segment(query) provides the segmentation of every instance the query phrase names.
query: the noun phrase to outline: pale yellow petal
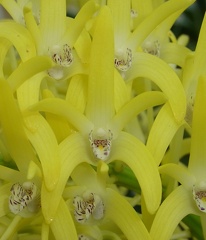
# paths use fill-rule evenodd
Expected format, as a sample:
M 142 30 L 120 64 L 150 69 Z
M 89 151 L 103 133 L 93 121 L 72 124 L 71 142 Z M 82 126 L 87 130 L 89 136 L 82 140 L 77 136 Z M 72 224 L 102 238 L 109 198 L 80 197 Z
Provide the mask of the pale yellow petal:
M 88 101 L 86 111 L 86 116 L 93 122 L 96 127 L 104 127 L 109 119 L 113 116 L 114 112 L 114 43 L 113 36 L 112 17 L 109 8 L 105 6 L 101 10 L 97 20 L 95 31 L 92 44 L 90 64 L 90 69 L 88 85 Z
M 186 59 L 186 58 L 190 52 L 191 51 L 187 48 L 183 46 L 179 45 L 175 43 L 170 43 L 163 45 L 161 48 L 161 58 L 168 63 L 176 64 L 176 65 L 180 67 L 184 67 L 184 66 Z
M 128 91 L 128 85 L 130 84 L 126 84 L 124 80 L 120 74 L 115 68 L 114 70 L 114 99 L 115 111 L 118 112 L 130 99 L 131 92 L 130 89 Z
M 126 124 L 141 112 L 151 107 L 163 104 L 166 100 L 166 99 L 165 95 L 160 92 L 150 91 L 151 92 L 146 92 L 141 94 L 134 98 L 130 101 L 124 106 L 120 109 L 111 121 L 109 125 L 109 127 L 112 131 L 114 135 L 114 137 L 118 135 L 118 134 L 126 125 Z
M 40 87 L 44 74 L 40 73 L 30 78 L 20 86 L 17 90 L 17 97 L 20 109 L 22 111 L 29 107 L 29 106 L 34 104 L 38 102 L 40 97 Z
M 25 61 L 35 56 L 36 55 L 36 51 L 35 44 L 33 41 L 32 37 L 27 29 L 25 28 L 21 25 L 17 23 L 10 21 L 6 21 L 6 20 L 0 22 L 0 30 L 1 28 L 0 36 L 7 39 L 14 45 L 22 60 L 23 61 Z
M 111 0 L 107 1 L 107 4 L 111 10 L 112 14 L 114 27 L 115 45 L 116 50 L 118 51 L 118 47 L 119 49 L 125 42 L 129 36 L 130 34 L 130 23 L 131 19 L 130 10 L 130 1 L 128 0 L 120 0 L 122 1 L 116 0 Z
M 46 189 L 44 184 L 43 183 L 42 190 L 41 198 L 42 200 L 42 211 L 46 221 L 48 223 L 53 219 L 54 219 L 63 191 L 66 185 L 66 183 L 70 176 L 74 168 L 78 165 L 83 162 L 87 162 L 91 164 L 90 155 L 88 152 L 88 146 L 83 137 L 78 133 L 74 133 L 67 138 L 59 145 L 59 149 L 61 160 L 61 166 L 60 177 L 58 182 L 54 191 L 49 191 Z
M 1 240 L 6 240 L 11 239 L 16 232 L 18 228 L 18 227 L 22 222 L 22 217 L 18 215 L 16 215 L 13 219 L 10 224 L 7 228 L 6 230 L 1 237 Z
M 168 163 L 170 164 L 165 164 L 159 167 L 159 170 L 160 174 L 166 174 L 169 176 L 174 178 L 175 179 L 180 183 L 187 189 L 191 191 L 192 191 L 192 187 L 195 183 L 195 177 L 191 174 L 187 168 L 182 166 L 182 165 L 175 164 L 173 163 Z
M 43 172 L 44 179 L 46 186 L 50 191 L 54 189 L 58 181 L 60 172 L 60 159 L 57 141 L 55 135 L 46 121 L 41 115 L 37 114 L 36 114 L 26 117 L 25 118 L 25 122 L 26 128 L 25 126 L 26 133 L 36 152 L 40 160 Z
M 42 223 L 41 236 L 41 240 L 48 240 L 49 238 L 49 225 L 44 222 Z
M 24 10 L 24 17 L 26 24 L 26 26 L 32 36 L 32 37 L 34 40 L 36 46 L 40 46 L 38 45 L 41 44 L 41 39 L 42 39 L 41 37 L 40 30 L 38 26 L 34 16 L 31 8 L 25 7 Z
M 131 2 L 132 8 L 131 8 L 137 15 L 138 16 L 133 18 L 134 23 L 134 27 L 138 26 L 139 23 L 144 20 L 144 18 L 148 16 L 153 10 L 153 4 L 154 0 L 153 1 L 151 0 L 144 1 L 140 0 L 132 0 Z
M 64 0 L 57 0 L 59 1 L 51 0 L 43 0 L 45 1 L 40 1 L 41 4 L 40 9 L 41 9 L 40 14 L 40 24 L 39 26 L 42 38 L 41 46 L 40 44 L 39 46 L 43 51 L 48 50 L 43 48 L 46 48 L 51 47 L 56 44 L 58 44 L 58 43 L 63 36 L 66 30 L 66 1 Z
M 168 103 L 166 103 L 162 108 L 158 114 L 155 120 L 148 137 L 147 146 L 149 150 L 152 154 L 154 157 L 156 164 L 158 165 L 160 164 L 169 145 L 173 137 L 178 130 L 184 123 L 177 123 L 175 120 L 170 107 Z
M 38 56 L 32 58 L 18 66 L 18 68 L 11 74 L 7 80 L 13 91 L 15 91 L 20 85 L 31 77 L 35 76 L 34 75 L 39 73 L 48 69 L 52 66 L 52 62 L 50 58 L 48 57 L 42 56 Z
M 88 32 L 84 29 L 83 30 L 75 43 L 74 47 L 77 53 L 77 54 L 83 63 L 89 63 L 90 58 L 91 46 L 91 38 Z
M 154 213 L 159 206 L 161 198 L 161 192 L 162 188 L 159 174 L 158 169 L 155 162 L 153 157 L 144 144 L 130 134 L 121 131 L 117 139 L 113 140 L 112 144 L 111 156 L 109 162 L 115 160 L 119 160 L 123 162 L 131 168 L 135 175 L 139 183 L 149 212 Z
M 86 104 L 87 96 L 87 82 L 88 80 L 86 76 L 82 75 L 75 75 L 70 81 L 70 83 L 68 87 L 66 96 L 66 100 L 73 105 L 76 109 L 82 113 L 84 113 Z
M 192 127 L 191 149 L 189 163 L 189 167 L 190 171 L 194 174 L 197 179 L 201 180 L 205 180 L 206 160 L 205 162 L 206 154 L 206 146 L 205 148 L 206 142 L 206 123 L 205 125 L 206 117 L 206 108 L 204 107 L 206 103 L 206 77 L 203 77 L 199 79 L 194 108 L 192 126 Z
M 59 143 L 65 139 L 66 137 L 70 135 L 73 130 L 67 121 L 67 120 L 62 117 L 60 117 L 54 114 L 47 112 L 45 113 L 45 117 L 47 121 L 51 127 L 56 137 L 58 143 Z M 45 89 L 42 94 L 44 99 L 49 98 L 54 98 L 54 95 L 47 89 Z
M 9 207 L 9 199 L 10 191 L 12 184 L 10 183 L 9 183 L 2 185 L 0 188 L 0 197 L 1 195 L 0 202 L 0 217 L 4 216 L 10 212 Z
M 72 218 L 68 208 L 64 200 L 62 198 L 61 200 L 58 207 L 57 213 L 54 219 L 51 223 L 50 226 L 52 231 L 54 235 L 56 240 L 61 240 L 65 239 L 72 240 L 78 240 L 78 239 L 75 226 Z
M 74 45 L 80 35 L 86 24 L 88 20 L 90 20 L 95 13 L 97 9 L 97 4 L 93 1 L 90 0 L 82 7 L 76 16 L 74 20 L 73 22 L 72 20 L 71 26 L 69 26 L 62 40 L 60 41 L 64 42 L 68 41 L 71 46 L 75 46 Z
M 162 239 L 167 240 L 171 239 L 171 237 L 175 229 L 180 222 L 186 215 L 191 214 L 197 214 L 198 210 L 192 198 L 192 192 L 187 190 L 185 190 L 183 186 L 181 186 L 171 193 L 171 194 L 163 203 L 159 209 L 152 225 L 150 233 L 152 239 L 154 240 L 158 240 Z
M 78 130 L 84 135 L 88 135 L 92 128 L 93 128 L 93 124 L 80 112 L 67 101 L 60 99 L 54 98 L 50 98 L 41 101 L 34 105 L 29 108 L 30 111 L 43 111 L 52 113 L 65 118 L 72 126 Z
M 11 44 L 8 40 L 4 39 L 1 39 L 0 44 L 0 78 L 4 78 L 4 69 L 3 69 L 5 61 L 6 56 L 8 53 L 8 49 L 10 48 Z M 10 60 L 11 62 L 11 59 Z
M 3 180 L 10 182 L 20 182 L 26 177 L 22 175 L 20 175 L 22 174 L 18 171 L 4 166 L 0 165 L 0 179 Z
M 136 53 L 134 57 L 133 67 L 128 73 L 127 79 L 134 79 L 138 77 L 144 77 L 154 82 L 165 94 L 170 104 L 173 111 L 175 117 L 178 122 L 180 122 L 184 119 L 186 111 L 186 97 L 185 92 L 179 78 L 173 70 L 164 62 L 160 59 L 150 54 L 142 53 Z
M 18 169 L 22 172 L 22 174 L 26 175 L 30 161 L 37 162 L 36 156 L 30 143 L 25 133 L 24 128 L 22 116 L 20 111 L 17 105 L 7 81 L 3 80 L 0 80 L 0 116 L 1 126 L 3 130 L 5 144 L 7 148 L 9 153 L 17 165 Z
M 123 197 L 113 190 L 107 187 L 106 191 L 106 195 L 107 199 L 106 204 L 106 211 L 105 216 L 115 222 L 127 238 L 129 240 L 149 240 L 151 239 L 149 234 L 146 228 L 142 222 L 140 218 L 136 212 L 128 202 Z

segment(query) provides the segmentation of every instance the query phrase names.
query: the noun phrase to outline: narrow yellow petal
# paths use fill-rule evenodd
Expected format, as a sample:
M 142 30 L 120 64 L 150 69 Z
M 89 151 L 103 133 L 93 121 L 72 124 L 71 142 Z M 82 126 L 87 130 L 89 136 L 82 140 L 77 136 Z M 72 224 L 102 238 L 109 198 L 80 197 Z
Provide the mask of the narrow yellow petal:
M 138 26 L 140 22 L 142 22 L 145 18 L 146 17 L 153 11 L 153 7 L 152 5 L 154 1 L 150 0 L 145 1 L 137 0 L 132 0 L 131 3 L 132 7 L 131 5 L 132 10 L 136 12 L 138 16 L 133 19 L 134 23 L 134 27 Z
M 179 45 L 175 43 L 170 43 L 163 45 L 163 47 L 161 49 L 161 58 L 168 63 L 176 64 L 177 66 L 184 67 L 184 66 L 186 59 L 186 58 L 190 52 L 191 51 L 187 48 L 183 46 Z
M 11 21 L 6 21 L 6 20 L 0 22 L 0 29 L 1 29 L 0 33 L 0 37 L 6 38 L 7 39 L 14 45 L 22 60 L 23 61 L 25 61 L 35 56 L 36 55 L 36 51 L 35 44 L 33 41 L 32 37 L 26 28 L 19 24 Z
M 147 78 L 157 84 L 160 89 L 164 92 L 170 104 L 173 111 L 175 117 L 178 122 L 180 122 L 184 119 L 186 111 L 186 99 L 185 92 L 179 78 L 171 68 L 164 62 L 160 59 L 150 54 L 141 53 L 137 53 L 134 58 L 133 66 L 131 70 L 128 74 L 128 79 L 134 79 L 137 77 L 143 77 Z
M 25 176 L 23 176 L 19 171 L 15 170 L 12 169 L 4 166 L 0 165 L 0 179 L 3 180 L 10 182 L 21 182 L 24 178 L 25 180 Z
M 66 1 L 64 0 L 54 1 L 56 0 L 43 0 L 45 1 L 40 1 L 41 4 L 40 9 L 40 30 L 42 37 L 41 47 L 45 50 L 44 47 L 46 48 L 51 47 L 59 42 L 60 40 L 63 36 L 66 30 Z
M 72 240 L 78 240 L 78 239 L 74 223 L 68 208 L 64 200 L 62 198 L 61 200 L 58 207 L 57 213 L 54 219 L 51 223 L 50 226 L 52 231 L 54 235 L 56 240 L 61 240 L 65 239 Z
M 151 107 L 162 104 L 166 101 L 165 95 L 160 92 L 150 91 L 152 92 L 146 92 L 141 94 L 134 98 L 123 107 L 119 110 L 119 111 L 114 117 L 109 125 L 109 127 L 112 131 L 114 135 L 114 137 L 118 135 L 118 134 L 126 125 L 126 124 L 141 112 Z
M 128 85 L 130 84 L 126 84 L 124 80 L 121 76 L 119 72 L 115 69 L 114 70 L 114 97 L 115 111 L 117 112 L 130 100 L 130 96 L 131 92 L 129 91 L 128 90 Z
M 0 80 L 0 114 L 1 128 L 2 126 L 5 142 L 5 144 L 8 149 L 8 151 L 13 159 L 16 163 L 19 170 L 22 171 L 22 174 L 27 174 L 27 172 L 30 161 L 36 162 L 37 160 L 32 147 L 27 138 L 24 129 L 23 121 L 21 113 L 17 105 L 7 81 L 3 80 Z
M 192 198 L 192 192 L 187 190 L 185 190 L 183 186 L 180 186 L 174 191 L 169 196 L 163 203 L 159 209 L 156 215 L 150 231 L 151 238 L 154 240 L 158 240 L 162 239 L 167 240 L 171 239 L 171 237 L 175 229 L 180 222 L 186 215 L 191 214 L 198 214 L 198 210 Z
M 41 37 L 40 30 L 37 24 L 31 8 L 25 7 L 24 10 L 24 16 L 26 24 L 26 26 L 33 38 L 36 45 L 37 47 L 40 43 L 41 45 Z
M 22 112 L 30 106 L 38 102 L 40 98 L 40 88 L 42 81 L 45 76 L 45 73 L 39 73 L 26 80 L 17 90 L 16 92 L 17 94 L 18 103 L 21 110 Z
M 105 216 L 113 221 L 114 221 L 124 234 L 128 240 L 149 240 L 151 239 L 149 233 L 136 212 L 131 206 L 123 197 L 113 190 L 107 187 L 106 192 L 107 199 L 106 206 L 106 211 Z
M 41 115 L 37 114 L 31 116 L 25 117 L 26 133 L 36 152 L 40 160 L 43 172 L 44 179 L 46 186 L 50 191 L 54 189 L 58 181 L 60 172 L 60 159 L 57 141 L 55 136 L 50 127 L 46 121 Z
M 205 123 L 206 119 L 206 108 L 204 107 L 206 103 L 206 77 L 203 77 L 199 79 L 194 108 L 192 126 L 191 150 L 190 155 L 189 164 L 189 168 L 191 172 L 195 175 L 197 179 L 201 180 L 205 180 L 206 160 L 205 162 L 206 154 L 206 146 L 205 148 L 206 140 L 206 127 Z
M 68 87 L 66 96 L 66 100 L 73 105 L 76 109 L 82 113 L 84 113 L 86 104 L 87 94 L 87 77 L 83 75 L 75 75 L 70 81 L 70 83 Z
M 84 29 L 83 30 L 76 41 L 74 47 L 77 53 L 77 54 L 83 63 L 89 63 L 90 58 L 91 46 L 91 37 L 88 32 Z
M 177 123 L 175 120 L 170 107 L 168 103 L 166 103 L 162 108 L 158 114 L 155 120 L 148 137 L 147 146 L 149 150 L 152 154 L 154 157 L 156 164 L 158 165 L 160 164 L 169 145 L 170 144 L 173 137 L 178 130 L 184 123 Z
M 49 225 L 44 222 L 42 223 L 41 236 L 41 240 L 48 240 L 49 238 Z
M 160 174 L 167 174 L 167 175 L 172 177 L 178 181 L 180 183 L 187 189 L 191 191 L 192 191 L 192 187 L 195 182 L 195 177 L 189 172 L 187 168 L 182 166 L 182 165 L 175 164 L 173 163 L 168 163 L 170 164 L 165 164 L 159 167 L 159 170 Z
M 95 2 L 96 1 L 88 1 L 80 10 L 76 16 L 73 22 L 72 22 L 71 26 L 68 26 L 68 29 L 65 35 L 61 41 L 63 42 L 67 41 L 73 47 L 78 38 L 85 26 L 85 25 L 90 18 L 94 15 L 96 10 L 97 10 L 97 6 Z
M 34 75 L 40 72 L 44 71 L 48 69 L 52 66 L 52 61 L 49 57 L 41 56 L 36 56 L 38 57 L 34 57 L 23 63 L 9 76 L 8 81 L 13 91 L 14 91 L 25 81 Z
M 16 232 L 18 228 L 18 227 L 21 223 L 22 221 L 22 217 L 18 215 L 16 215 L 13 219 L 12 221 L 6 230 L 1 237 L 1 240 L 6 240 L 11 239 Z
M 96 187 L 98 183 L 96 182 L 97 178 L 96 173 L 92 167 L 91 169 L 91 166 L 85 163 L 81 163 L 83 164 L 79 164 L 73 171 L 71 176 L 72 178 L 72 179 L 76 185 L 84 186 L 88 186 L 86 187 L 93 189 L 96 184 Z
M 29 108 L 30 111 L 43 111 L 52 113 L 60 116 L 65 118 L 72 126 L 78 130 L 84 135 L 86 134 L 88 136 L 89 133 L 93 127 L 93 125 L 81 112 L 77 111 L 75 107 L 74 107 L 67 101 L 60 99 L 54 98 L 50 98 L 41 101 L 34 105 Z
M 8 53 L 9 47 L 10 49 L 11 44 L 8 40 L 4 39 L 1 39 L 0 44 L 0 78 L 4 78 L 4 67 L 3 69 L 4 65 L 6 56 Z
M 161 198 L 161 192 L 162 188 L 159 173 L 153 157 L 143 143 L 131 135 L 125 132 L 121 132 L 117 139 L 113 140 L 112 145 L 111 157 L 109 161 L 118 160 L 122 161 L 130 167 L 134 173 L 141 187 L 142 193 L 144 197 L 149 213 L 154 213 L 159 206 Z
M 65 139 L 66 137 L 70 135 L 73 130 L 65 118 L 57 116 L 57 115 L 50 113 L 46 112 L 45 115 L 45 117 L 47 121 L 51 127 L 56 137 L 58 143 L 59 143 Z M 43 95 L 44 99 L 47 98 L 54 98 L 54 95 L 47 89 L 43 91 Z
M 90 69 L 88 85 L 88 101 L 86 111 L 86 116 L 93 122 L 96 127 L 105 127 L 106 123 L 113 116 L 114 112 L 114 42 L 113 37 L 112 18 L 109 7 L 104 6 L 101 10 L 97 20 L 95 31 L 92 44 L 90 64 Z
M 61 166 L 60 177 L 58 182 L 54 191 L 48 191 L 48 188 L 47 190 L 44 184 L 43 183 L 41 196 L 42 202 L 42 211 L 45 219 L 48 224 L 53 219 L 54 219 L 64 189 L 66 185 L 66 183 L 70 176 L 74 168 L 78 165 L 83 162 L 87 162 L 91 164 L 90 156 L 88 152 L 88 146 L 84 139 L 79 133 L 76 133 L 72 134 L 67 138 L 59 145 L 59 149 L 61 161 Z
M 122 43 L 123 45 L 129 36 L 130 32 L 131 17 L 130 12 L 130 1 L 128 0 L 120 0 L 122 1 L 116 0 L 109 0 L 107 3 L 107 4 L 110 8 L 112 13 L 114 25 L 115 46 L 117 48 L 116 50 L 118 51 L 118 47 L 122 47 Z
M 1 186 L 0 187 L 0 197 L 1 195 L 0 202 L 0 217 L 4 216 L 10 212 L 9 207 L 9 203 L 8 205 L 9 199 L 10 189 L 12 185 L 11 183 L 6 183 L 8 184 L 5 184 Z

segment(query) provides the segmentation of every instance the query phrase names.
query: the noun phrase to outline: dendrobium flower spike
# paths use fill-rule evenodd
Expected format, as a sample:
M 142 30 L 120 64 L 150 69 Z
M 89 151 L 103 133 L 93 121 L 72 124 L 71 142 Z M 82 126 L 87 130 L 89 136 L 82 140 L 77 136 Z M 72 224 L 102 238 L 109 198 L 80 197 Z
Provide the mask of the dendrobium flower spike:
M 7 19 L 0 20 L 0 236 L 2 240 L 14 239 L 73 240 L 103 240 L 107 239 L 124 240 L 160 240 L 187 238 L 206 239 L 206 221 L 205 138 L 206 100 L 205 55 L 206 26 L 204 18 L 195 52 L 186 47 L 190 37 L 183 35 L 178 36 L 170 30 L 172 26 L 185 9 L 192 4 L 194 0 L 145 0 L 81 0 L 75 2 L 75 10 L 69 7 L 73 1 L 37 0 L 0 0 L 0 4 L 7 12 Z M 202 223 L 203 231 L 196 230 Z

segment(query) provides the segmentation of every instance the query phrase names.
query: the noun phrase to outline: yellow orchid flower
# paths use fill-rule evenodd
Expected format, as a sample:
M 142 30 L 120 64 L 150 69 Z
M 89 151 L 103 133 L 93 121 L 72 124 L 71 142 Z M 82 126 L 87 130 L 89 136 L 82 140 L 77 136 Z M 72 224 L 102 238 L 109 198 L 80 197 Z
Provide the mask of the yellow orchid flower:
M 121 87 L 122 78 L 118 74 L 114 76 L 113 56 L 114 58 L 113 35 L 111 21 L 112 21 L 109 8 L 105 6 L 102 9 L 96 24 L 96 28 L 92 44 L 91 60 L 90 65 L 90 73 L 88 81 L 88 89 L 87 102 L 85 111 L 85 115 L 75 109 L 75 107 L 67 101 L 53 98 L 43 100 L 28 109 L 30 110 L 45 111 L 65 117 L 69 122 L 79 133 L 72 134 L 60 144 L 63 153 L 62 157 L 66 163 L 61 163 L 67 171 L 66 176 L 62 172 L 60 175 L 64 181 L 59 181 L 62 191 L 65 185 L 71 171 L 76 166 L 81 162 L 87 162 L 95 166 L 99 160 L 109 163 L 116 160 L 120 160 L 127 164 L 134 172 L 141 185 L 143 194 L 150 212 L 154 212 L 158 207 L 161 196 L 160 181 L 156 166 L 152 156 L 145 146 L 137 139 L 131 135 L 124 132 L 122 130 L 128 121 L 136 116 L 140 112 L 151 106 L 163 104 L 166 100 L 163 94 L 159 92 L 149 92 L 138 96 L 124 106 L 115 115 L 114 92 L 114 84 L 117 84 L 117 89 Z M 71 158 L 70 155 L 76 158 L 67 162 L 65 157 Z M 101 46 L 103 41 L 104 47 Z M 104 49 L 108 49 L 106 53 Z M 47 212 L 51 214 L 51 210 Z
M 42 217 L 42 213 L 44 214 L 48 199 L 44 199 L 44 191 L 50 191 L 54 190 L 59 177 L 60 163 L 56 139 L 46 120 L 41 116 L 36 114 L 22 117 L 22 113 L 17 105 L 8 81 L 0 80 L 0 121 L 3 132 L 3 137 L 0 141 L 4 140 L 8 152 L 11 156 L 16 165 L 17 170 L 1 165 L 0 166 L 0 178 L 3 182 L 0 187 L 2 205 L 0 209 L 0 217 L 3 218 L 12 213 L 13 218 L 10 219 L 0 233 L 2 239 L 8 239 L 18 233 L 19 229 L 23 232 L 27 233 L 27 229 L 24 229 L 25 224 L 29 224 L 36 219 L 40 219 L 39 225 L 42 229 L 42 232 L 36 232 L 47 239 L 49 227 L 56 235 L 56 229 L 61 225 L 62 217 L 66 215 L 66 220 L 67 226 L 70 226 L 69 231 L 72 240 L 75 239 L 76 233 L 72 218 L 68 218 L 69 214 L 67 214 L 62 203 L 58 209 L 58 213 L 55 217 L 53 222 L 50 227 L 45 221 L 48 222 L 48 219 Z M 20 108 L 26 107 L 36 100 L 35 94 L 28 98 L 19 100 Z M 66 234 L 64 230 L 63 233 L 68 235 L 68 227 L 66 227 Z M 44 187 L 42 189 L 42 183 Z M 61 239 L 64 239 L 64 235 Z M 36 155 L 38 155 L 38 160 Z
M 163 165 L 160 169 L 160 173 L 169 175 L 175 179 L 182 184 L 169 195 L 162 204 L 159 209 L 156 215 L 153 223 L 151 229 L 151 237 L 154 239 L 170 239 L 170 238 L 176 227 L 179 223 L 186 215 L 190 214 L 194 214 L 200 216 L 203 228 L 203 233 L 205 237 L 206 234 L 204 226 L 206 219 L 205 213 L 206 211 L 205 196 L 206 192 L 205 175 L 205 127 L 206 111 L 202 107 L 206 102 L 206 77 L 200 77 L 197 89 L 193 116 L 192 127 L 191 148 L 188 169 L 185 168 L 173 163 Z M 169 226 L 166 228 L 163 226 Z
M 192 1 L 170 1 L 160 5 L 159 7 L 155 9 L 138 24 L 132 32 L 130 28 L 131 22 L 131 4 L 129 0 L 125 0 L 120 2 L 116 0 L 108 0 L 108 5 L 111 9 L 113 16 L 114 20 L 115 42 L 115 60 L 114 60 L 116 68 L 121 72 L 126 80 L 128 80 L 127 71 L 134 71 L 131 69 L 134 61 L 136 57 L 136 53 L 139 47 L 143 44 L 146 52 L 156 52 L 155 56 L 160 54 L 158 54 L 160 47 L 158 43 L 159 39 L 154 40 L 154 43 L 149 43 L 147 38 L 153 31 L 157 31 L 156 26 L 161 32 L 161 34 L 158 34 L 160 39 L 167 37 L 167 32 L 170 28 L 173 23 L 185 8 L 192 4 Z M 151 46 L 153 46 L 151 51 Z
M 113 222 L 118 226 L 121 231 L 117 231 L 117 233 L 122 232 L 127 239 L 151 239 L 145 227 L 142 223 L 138 215 L 132 208 L 130 204 L 117 192 L 113 189 L 114 188 L 106 183 L 109 181 L 108 170 L 108 166 L 103 162 L 99 162 L 97 166 L 97 172 L 94 171 L 91 166 L 85 163 L 80 165 L 72 171 L 71 177 L 74 184 L 70 186 L 66 187 L 63 195 L 65 199 L 66 198 L 72 212 L 77 225 L 77 229 L 79 228 L 80 231 L 79 234 L 87 235 L 93 237 L 94 231 L 92 231 L 90 226 L 97 226 L 101 229 L 104 228 L 104 224 L 109 220 Z M 112 231 L 114 235 L 115 231 L 115 227 Z M 101 235 L 105 235 L 103 230 Z M 97 237 L 100 239 L 100 236 Z M 109 235 L 109 231 L 107 234 Z
M 25 61 L 32 57 L 45 55 L 50 57 L 53 61 L 54 65 L 48 72 L 50 76 L 59 79 L 71 76 L 76 73 L 81 72 L 85 72 L 86 68 L 82 65 L 78 56 L 73 48 L 84 27 L 87 20 L 91 18 L 96 9 L 96 5 L 93 1 L 89 1 L 80 11 L 74 19 L 66 18 L 66 1 L 62 0 L 57 2 L 48 0 L 40 2 L 40 19 L 38 23 L 33 15 L 32 8 L 29 4 L 23 4 L 21 12 L 22 11 L 26 26 L 25 27 L 15 22 L 3 20 L 0 23 L 2 29 L 0 36 L 9 40 L 15 47 L 22 60 Z M 3 1 L 2 4 L 6 9 L 9 8 L 10 13 L 13 17 L 16 13 L 17 3 L 12 0 L 10 1 Z M 71 68 L 67 69 L 71 66 Z
M 4 142 L 6 148 L 14 163 L 14 169 L 1 165 L 0 166 L 0 174 L 1 184 L 0 188 L 1 194 L 1 202 L 0 217 L 3 218 L 11 212 L 15 215 L 3 233 L 1 231 L 1 239 L 8 239 L 15 233 L 17 226 L 20 226 L 24 218 L 28 218 L 32 219 L 40 210 L 41 203 L 40 202 L 41 180 L 42 180 L 40 164 L 26 135 L 24 128 L 24 124 L 21 113 L 13 96 L 12 91 L 7 81 L 0 79 L 0 120 L 2 131 L 1 141 Z

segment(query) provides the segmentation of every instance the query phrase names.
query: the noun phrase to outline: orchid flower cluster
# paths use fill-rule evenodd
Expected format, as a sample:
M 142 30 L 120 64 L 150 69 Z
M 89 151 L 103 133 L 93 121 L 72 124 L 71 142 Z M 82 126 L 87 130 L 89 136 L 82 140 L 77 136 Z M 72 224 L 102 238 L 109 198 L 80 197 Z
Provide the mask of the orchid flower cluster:
M 195 0 L 120 0 L 97 0 L 79 1 L 79 10 L 74 18 L 67 16 L 67 0 L 0 0 L 0 4 L 9 15 L 0 21 L 0 240 L 30 240 L 35 239 L 50 240 L 149 240 L 192 239 L 193 232 L 182 220 L 189 215 L 200 222 L 196 225 L 201 229 L 202 239 L 206 239 L 206 100 L 206 17 L 203 21 L 197 45 L 194 51 L 187 48 L 188 36 L 182 35 L 178 38 L 172 33 L 171 28 L 183 11 L 193 4 Z M 186 156 L 187 163 L 181 160 Z

